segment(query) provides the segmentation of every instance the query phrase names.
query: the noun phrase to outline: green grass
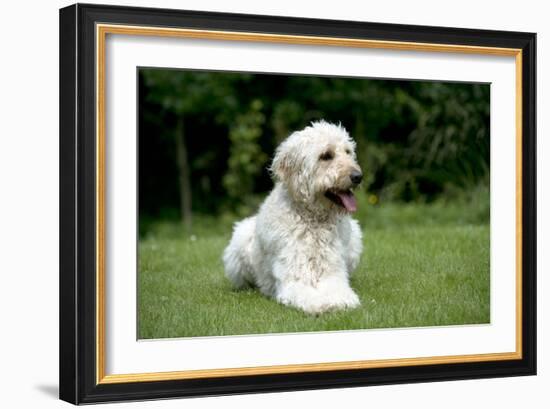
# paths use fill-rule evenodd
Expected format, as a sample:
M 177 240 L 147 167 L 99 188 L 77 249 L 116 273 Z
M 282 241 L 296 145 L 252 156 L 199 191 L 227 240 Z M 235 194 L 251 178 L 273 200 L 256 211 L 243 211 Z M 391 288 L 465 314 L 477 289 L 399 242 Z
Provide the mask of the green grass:
M 178 224 L 159 224 L 140 240 L 139 247 L 138 327 L 139 338 L 158 338 L 364 329 L 488 323 L 490 319 L 489 266 L 489 227 L 487 223 L 474 223 L 460 215 L 469 209 L 458 211 L 438 204 L 434 205 L 402 205 L 370 206 L 364 215 L 364 251 L 361 262 L 354 274 L 351 283 L 361 299 L 362 306 L 356 310 L 333 312 L 318 316 L 310 316 L 291 308 L 282 306 L 254 290 L 234 291 L 224 276 L 221 255 L 230 237 L 230 225 L 228 221 L 197 220 L 196 224 L 201 225 L 193 237 L 183 234 Z

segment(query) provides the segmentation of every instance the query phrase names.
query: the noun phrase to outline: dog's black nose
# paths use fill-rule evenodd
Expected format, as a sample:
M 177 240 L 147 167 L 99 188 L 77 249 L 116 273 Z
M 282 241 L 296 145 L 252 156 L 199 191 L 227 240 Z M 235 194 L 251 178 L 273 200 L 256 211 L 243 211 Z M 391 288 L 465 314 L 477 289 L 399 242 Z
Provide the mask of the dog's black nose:
M 356 170 L 353 170 L 350 175 L 350 178 L 353 184 L 359 184 L 362 180 L 363 175 L 360 171 Z

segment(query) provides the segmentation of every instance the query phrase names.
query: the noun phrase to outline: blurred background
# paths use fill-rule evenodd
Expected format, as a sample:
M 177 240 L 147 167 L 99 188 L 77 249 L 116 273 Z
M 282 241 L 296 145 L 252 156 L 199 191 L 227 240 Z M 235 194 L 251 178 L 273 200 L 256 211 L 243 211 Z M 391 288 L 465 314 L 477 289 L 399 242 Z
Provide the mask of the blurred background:
M 194 235 L 210 231 L 230 232 L 231 225 L 236 219 L 252 214 L 273 185 L 267 170 L 275 147 L 291 133 L 318 119 L 342 123 L 356 141 L 358 160 L 365 174 L 364 182 L 357 193 L 359 208 L 356 216 L 365 227 L 381 228 L 395 224 L 485 224 L 489 222 L 490 88 L 489 84 L 477 84 L 284 75 L 189 71 L 147 68 L 139 70 L 139 224 L 141 237 L 157 232 Z

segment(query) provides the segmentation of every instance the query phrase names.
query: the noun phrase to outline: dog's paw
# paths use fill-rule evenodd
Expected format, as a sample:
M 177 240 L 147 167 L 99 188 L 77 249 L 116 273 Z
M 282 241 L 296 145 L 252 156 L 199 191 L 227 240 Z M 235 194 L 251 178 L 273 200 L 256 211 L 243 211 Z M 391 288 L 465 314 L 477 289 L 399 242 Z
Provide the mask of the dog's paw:
M 319 289 L 325 304 L 328 304 L 328 310 L 333 310 L 352 309 L 360 306 L 360 299 L 347 282 L 339 280 L 327 280 L 319 285 Z
M 346 282 L 336 280 L 332 281 L 327 281 L 315 287 L 305 285 L 286 287 L 279 289 L 276 298 L 279 303 L 299 309 L 306 313 L 316 315 L 331 311 L 357 308 L 361 304 L 357 295 L 349 286 Z
M 348 291 L 343 291 L 336 294 L 332 294 L 329 298 L 328 302 L 329 302 L 331 306 L 330 310 L 353 309 L 359 307 L 361 303 L 359 298 L 353 290 L 349 289 Z
M 308 302 L 300 306 L 301 309 L 307 313 L 315 315 L 333 311 L 358 308 L 361 304 L 358 296 L 350 288 L 349 292 L 329 295 L 321 295 L 316 299 L 312 300 L 308 300 Z
M 343 301 L 344 308 L 348 308 L 351 309 L 359 307 L 361 304 L 360 300 L 356 293 L 352 290 L 350 290 L 350 293 Z
M 316 292 L 309 292 L 306 297 L 304 294 L 300 294 L 300 296 L 294 297 L 277 297 L 278 302 L 284 305 L 293 307 L 298 309 L 308 314 L 314 315 L 318 315 L 328 311 L 335 307 L 324 297 L 320 294 Z

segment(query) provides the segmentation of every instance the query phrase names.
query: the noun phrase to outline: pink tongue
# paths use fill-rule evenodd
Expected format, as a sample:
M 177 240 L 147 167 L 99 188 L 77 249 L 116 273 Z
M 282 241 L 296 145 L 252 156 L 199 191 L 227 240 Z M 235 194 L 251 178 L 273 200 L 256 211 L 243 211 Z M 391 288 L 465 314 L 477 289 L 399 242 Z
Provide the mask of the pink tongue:
M 338 192 L 337 194 L 347 211 L 351 212 L 355 212 L 357 209 L 356 199 L 352 192 L 350 191 L 348 192 Z

